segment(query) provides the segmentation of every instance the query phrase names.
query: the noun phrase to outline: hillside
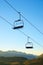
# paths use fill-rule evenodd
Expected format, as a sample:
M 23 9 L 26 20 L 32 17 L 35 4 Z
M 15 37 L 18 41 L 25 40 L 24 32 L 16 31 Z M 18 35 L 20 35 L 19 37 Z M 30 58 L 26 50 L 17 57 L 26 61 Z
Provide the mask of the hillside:
M 43 65 L 43 55 L 40 55 L 38 58 L 29 60 L 27 58 L 21 57 L 0 57 L 0 65 Z
M 28 58 L 20 57 L 0 57 L 0 65 L 23 65 L 24 61 L 28 60 L 26 59 Z

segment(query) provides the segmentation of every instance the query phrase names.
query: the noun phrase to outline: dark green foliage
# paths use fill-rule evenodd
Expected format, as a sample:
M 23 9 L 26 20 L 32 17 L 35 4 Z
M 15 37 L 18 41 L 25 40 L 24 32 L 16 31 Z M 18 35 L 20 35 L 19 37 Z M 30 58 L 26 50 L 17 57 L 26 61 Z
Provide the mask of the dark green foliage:
M 41 56 L 36 59 L 28 60 L 27 58 L 21 57 L 0 57 L 0 65 L 43 65 L 43 55 Z

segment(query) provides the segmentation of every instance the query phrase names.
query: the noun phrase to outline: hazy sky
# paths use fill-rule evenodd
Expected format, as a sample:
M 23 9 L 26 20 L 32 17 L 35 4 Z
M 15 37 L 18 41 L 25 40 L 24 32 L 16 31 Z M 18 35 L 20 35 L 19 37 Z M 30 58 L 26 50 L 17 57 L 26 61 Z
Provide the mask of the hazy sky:
M 43 47 L 41 46 L 40 45 L 42 45 L 43 45 L 43 35 L 41 34 L 33 27 L 22 17 L 22 19 L 24 23 L 24 28 L 19 30 L 23 31 L 25 34 L 26 34 L 31 37 L 35 40 L 40 44 L 39 46 L 37 43 L 36 43 L 32 40 L 31 39 L 29 40 L 33 43 L 33 47 L 35 48 L 31 49 L 28 49 L 28 51 L 25 47 L 26 42 L 27 44 L 27 37 L 21 33 L 21 32 L 17 30 L 13 30 L 13 26 L 10 25 L 2 19 L 0 17 L 0 50 L 6 51 L 7 50 L 15 50 L 24 52 L 28 53 L 39 54 L 43 53 Z M 13 7 L 17 9 L 17 11 L 21 12 L 21 14 L 22 14 L 34 25 L 42 32 L 43 32 L 43 0 L 7 0 Z M 0 16 L 4 17 L 4 18 L 10 22 L 10 23 L 14 25 L 14 21 L 18 19 L 19 14 L 10 7 L 4 0 L 0 0 Z

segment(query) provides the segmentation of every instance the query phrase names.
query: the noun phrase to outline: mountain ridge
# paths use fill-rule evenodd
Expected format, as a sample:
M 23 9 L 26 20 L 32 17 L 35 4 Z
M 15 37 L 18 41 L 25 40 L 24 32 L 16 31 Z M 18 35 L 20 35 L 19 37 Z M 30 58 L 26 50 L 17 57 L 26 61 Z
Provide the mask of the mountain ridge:
M 24 52 L 12 51 L 0 51 L 0 57 L 12 57 L 16 56 L 19 57 L 24 57 L 28 59 L 32 59 L 37 58 L 37 55 L 30 54 L 22 53 Z

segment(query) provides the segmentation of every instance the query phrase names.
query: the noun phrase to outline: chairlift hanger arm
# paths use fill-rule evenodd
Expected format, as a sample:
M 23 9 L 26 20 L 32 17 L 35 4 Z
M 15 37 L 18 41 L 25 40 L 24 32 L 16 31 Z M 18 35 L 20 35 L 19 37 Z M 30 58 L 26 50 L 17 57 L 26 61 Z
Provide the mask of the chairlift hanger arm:
M 21 20 L 21 16 L 20 12 L 18 12 L 19 14 L 19 20 Z

